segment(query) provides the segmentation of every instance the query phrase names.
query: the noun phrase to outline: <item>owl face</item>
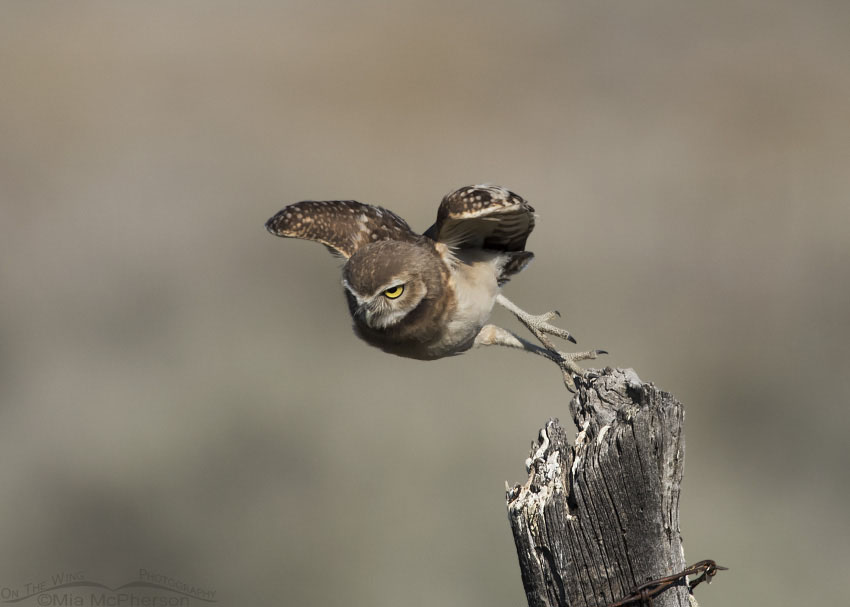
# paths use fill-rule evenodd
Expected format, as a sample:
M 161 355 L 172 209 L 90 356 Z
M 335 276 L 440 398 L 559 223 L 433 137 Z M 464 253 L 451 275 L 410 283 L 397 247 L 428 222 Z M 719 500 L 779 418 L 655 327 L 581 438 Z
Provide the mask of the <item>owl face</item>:
M 349 259 L 343 270 L 343 284 L 352 316 L 357 323 L 374 330 L 387 330 L 397 325 L 419 306 L 428 294 L 428 286 L 423 278 L 422 265 L 423 252 L 415 244 L 392 241 L 382 241 L 365 246 Z

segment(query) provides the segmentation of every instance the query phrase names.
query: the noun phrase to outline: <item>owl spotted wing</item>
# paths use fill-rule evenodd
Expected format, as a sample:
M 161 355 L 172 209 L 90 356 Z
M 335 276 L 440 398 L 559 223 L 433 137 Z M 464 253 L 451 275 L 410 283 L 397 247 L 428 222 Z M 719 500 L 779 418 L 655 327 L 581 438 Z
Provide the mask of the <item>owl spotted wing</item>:
M 269 232 L 277 236 L 303 239 L 315 241 L 325 245 L 332 252 L 349 259 L 362 245 L 383 240 L 395 240 L 412 241 L 418 237 L 402 218 L 388 210 L 378 207 L 348 200 L 346 201 L 303 201 L 287 206 L 267 221 L 266 227 Z
M 440 204 L 436 223 L 425 232 L 426 236 L 455 248 L 482 248 L 510 252 L 523 251 L 528 237 L 534 227 L 534 209 L 520 196 L 504 188 L 497 186 L 480 185 L 463 187 L 446 195 Z

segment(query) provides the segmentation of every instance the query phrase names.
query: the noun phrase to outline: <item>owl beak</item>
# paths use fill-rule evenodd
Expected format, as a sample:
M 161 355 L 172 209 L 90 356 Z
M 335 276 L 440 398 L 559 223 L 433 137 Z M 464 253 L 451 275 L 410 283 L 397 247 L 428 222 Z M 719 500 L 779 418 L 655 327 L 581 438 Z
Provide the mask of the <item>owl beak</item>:
M 353 313 L 353 316 L 368 325 L 370 325 L 370 321 L 372 316 L 372 312 L 366 303 L 363 303 L 358 305 Z
M 383 328 L 381 320 L 382 316 L 379 316 L 379 311 L 378 307 L 374 301 L 364 302 L 358 309 L 357 313 L 366 325 L 375 329 Z
M 362 316 L 366 324 L 371 327 L 372 326 L 372 320 L 374 316 L 374 310 L 373 310 L 366 306 L 362 306 L 359 312 L 362 312 Z

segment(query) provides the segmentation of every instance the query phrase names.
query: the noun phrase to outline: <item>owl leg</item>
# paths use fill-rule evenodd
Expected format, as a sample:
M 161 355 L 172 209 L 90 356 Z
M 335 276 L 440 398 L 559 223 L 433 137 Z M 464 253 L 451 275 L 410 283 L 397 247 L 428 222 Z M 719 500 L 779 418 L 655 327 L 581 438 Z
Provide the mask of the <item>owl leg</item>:
M 543 345 L 547 351 L 556 353 L 559 357 L 556 361 L 562 369 L 565 383 L 570 390 L 574 391 L 575 387 L 573 376 L 586 377 L 586 371 L 577 365 L 576 361 L 595 359 L 598 355 L 608 353 L 602 349 L 576 353 L 566 353 L 558 351 L 546 334 L 555 335 L 576 344 L 576 341 L 568 331 L 552 325 L 547 322 L 553 318 L 560 315 L 557 311 L 549 312 L 539 315 L 533 315 L 523 310 L 500 293 L 495 300 L 515 315 Z
M 564 383 L 570 391 L 575 392 L 576 388 L 573 377 L 577 376 L 583 378 L 587 378 L 587 372 L 575 363 L 582 360 L 595 359 L 598 355 L 608 353 L 602 350 L 598 350 L 576 353 L 564 353 L 551 348 L 539 346 L 521 338 L 513 333 L 495 325 L 485 325 L 476 337 L 474 346 L 499 345 L 519 349 L 540 355 L 558 364 L 562 371 Z
M 539 346 L 519 337 L 515 334 L 496 325 L 488 324 L 481 329 L 475 339 L 474 346 L 499 345 L 519 349 L 536 354 L 540 355 L 554 362 L 559 363 L 560 359 L 558 352 Z
M 533 315 L 526 312 L 517 306 L 501 294 L 496 296 L 496 301 L 516 316 L 541 342 L 546 347 L 551 350 L 555 350 L 555 348 L 544 334 L 550 334 L 567 340 L 576 344 L 576 340 L 571 336 L 569 331 L 555 326 L 547 322 L 553 318 L 561 315 L 556 310 L 539 315 Z

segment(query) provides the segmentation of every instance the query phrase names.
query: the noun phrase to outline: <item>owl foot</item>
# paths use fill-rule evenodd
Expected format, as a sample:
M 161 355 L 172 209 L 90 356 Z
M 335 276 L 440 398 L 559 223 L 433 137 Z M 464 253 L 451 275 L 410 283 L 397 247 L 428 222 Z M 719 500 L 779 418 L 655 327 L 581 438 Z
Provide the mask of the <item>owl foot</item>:
M 598 349 L 590 351 L 574 353 L 557 352 L 560 358 L 558 363 L 562 370 L 565 386 L 572 392 L 576 392 L 576 378 L 586 380 L 594 378 L 595 374 L 582 368 L 577 365 L 577 361 L 596 359 L 599 355 L 608 354 L 608 351 Z
M 493 325 L 485 325 L 481 330 L 475 340 L 475 346 L 499 345 L 519 349 L 542 356 L 558 364 L 562 371 L 565 385 L 572 392 L 576 392 L 576 378 L 584 381 L 594 378 L 595 374 L 579 367 L 577 362 L 596 358 L 602 354 L 607 354 L 606 350 L 596 350 L 573 353 L 566 353 L 534 344 L 500 327 Z
M 553 335 L 574 343 L 577 343 L 568 330 L 549 324 L 550 319 L 561 316 L 558 311 L 551 311 L 540 315 L 526 315 L 522 317 L 518 315 L 517 318 L 539 339 L 543 341 L 539 334 L 548 334 Z
M 539 315 L 532 315 L 518 307 L 501 294 L 497 296 L 497 302 L 514 314 L 543 345 L 548 349 L 553 351 L 556 349 L 546 335 L 553 335 L 576 344 L 576 341 L 567 330 L 551 325 L 548 321 L 556 317 L 560 317 L 559 311 L 552 311 Z

